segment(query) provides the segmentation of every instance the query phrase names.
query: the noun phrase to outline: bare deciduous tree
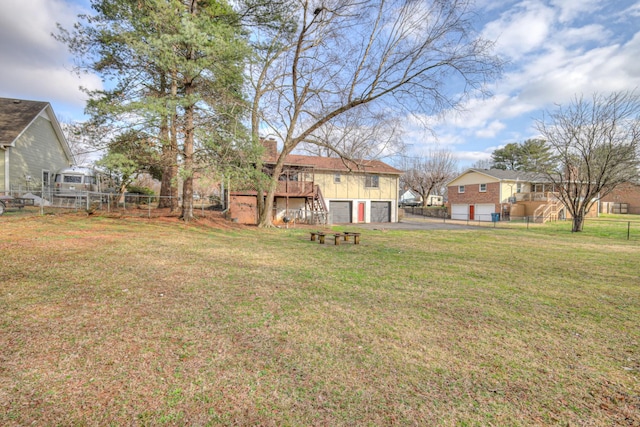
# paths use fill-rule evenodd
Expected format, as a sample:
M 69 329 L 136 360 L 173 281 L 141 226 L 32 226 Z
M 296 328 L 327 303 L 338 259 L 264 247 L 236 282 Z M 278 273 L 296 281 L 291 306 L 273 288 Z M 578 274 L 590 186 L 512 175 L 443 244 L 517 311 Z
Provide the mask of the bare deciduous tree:
M 475 162 L 471 164 L 471 168 L 476 169 L 490 169 L 493 167 L 493 163 L 491 159 L 479 159 L 475 161 Z
M 435 193 L 441 194 L 446 183 L 455 177 L 458 169 L 457 159 L 454 157 L 452 152 L 443 149 L 429 152 L 427 155 L 416 158 L 411 161 L 402 179 L 404 184 L 421 196 L 423 205 L 428 204 L 428 196 Z
M 380 159 L 405 152 L 405 145 L 402 138 L 403 133 L 401 123 L 399 119 L 390 115 L 370 113 L 364 108 L 360 108 L 347 111 L 336 119 L 327 123 L 319 129 L 299 146 L 302 150 L 312 155 L 328 157 L 341 157 L 347 159 Z M 362 114 L 363 110 L 367 114 Z
M 589 100 L 578 96 L 566 107 L 558 106 L 556 110 L 548 113 L 537 124 L 537 128 L 558 160 L 558 167 L 546 174 L 549 180 L 554 184 L 559 197 L 573 218 L 572 231 L 577 232 L 582 231 L 585 217 L 597 200 L 613 191 L 617 186 L 638 177 L 640 163 L 638 150 L 640 146 L 640 100 L 635 92 L 618 92 L 608 95 L 596 94 Z
M 501 63 L 492 53 L 493 44 L 472 33 L 469 19 L 472 15 L 471 0 L 431 1 L 382 0 L 367 2 L 359 0 L 301 0 L 287 3 L 279 15 L 285 17 L 279 26 L 262 27 L 251 36 L 259 56 L 248 72 L 252 81 L 252 129 L 254 141 L 258 141 L 260 132 L 278 135 L 282 145 L 272 177 L 267 186 L 264 204 L 259 196 L 260 226 L 270 226 L 276 180 L 283 168 L 285 157 L 303 141 L 321 140 L 320 130 L 330 125 L 339 126 L 339 119 L 349 111 L 362 108 L 373 114 L 398 111 L 419 111 L 431 114 L 441 113 L 445 108 L 454 108 L 473 91 L 485 89 L 485 83 L 501 69 Z
M 74 158 L 75 164 L 81 166 L 89 166 L 96 160 L 98 149 L 94 148 L 90 136 L 85 133 L 84 130 L 85 125 L 71 120 L 61 120 L 60 125 Z

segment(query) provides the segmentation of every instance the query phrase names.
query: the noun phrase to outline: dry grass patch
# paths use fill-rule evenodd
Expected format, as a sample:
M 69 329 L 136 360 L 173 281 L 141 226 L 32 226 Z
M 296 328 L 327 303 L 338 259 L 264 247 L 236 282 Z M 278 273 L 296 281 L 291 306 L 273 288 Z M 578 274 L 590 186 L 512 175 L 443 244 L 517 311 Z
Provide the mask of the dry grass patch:
M 187 226 L 172 222 L 74 217 L 47 217 L 2 221 L 0 278 L 0 423 L 4 425 L 349 425 L 637 425 L 640 418 L 640 294 L 637 244 L 570 235 L 556 238 L 518 231 L 364 232 L 361 245 L 320 245 L 309 241 L 305 229 L 261 230 L 239 227 L 218 228 L 202 222 Z

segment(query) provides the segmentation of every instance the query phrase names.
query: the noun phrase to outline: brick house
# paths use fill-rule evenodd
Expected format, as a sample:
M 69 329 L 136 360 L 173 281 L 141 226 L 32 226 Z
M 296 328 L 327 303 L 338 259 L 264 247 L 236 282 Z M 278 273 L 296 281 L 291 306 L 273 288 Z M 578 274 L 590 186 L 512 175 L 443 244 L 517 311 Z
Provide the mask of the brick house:
M 491 221 L 496 218 L 496 213 L 503 219 L 529 217 L 538 222 L 544 222 L 548 220 L 564 219 L 569 215 L 566 209 L 556 196 L 554 185 L 547 180 L 544 175 L 536 173 L 509 170 L 491 169 L 469 169 L 447 184 L 449 205 L 449 214 L 452 219 L 482 221 Z M 589 212 L 588 216 L 597 216 L 597 205 Z
M 605 213 L 624 213 L 640 215 L 640 182 L 629 182 L 619 186 L 612 192 L 601 199 L 601 208 L 600 212 Z

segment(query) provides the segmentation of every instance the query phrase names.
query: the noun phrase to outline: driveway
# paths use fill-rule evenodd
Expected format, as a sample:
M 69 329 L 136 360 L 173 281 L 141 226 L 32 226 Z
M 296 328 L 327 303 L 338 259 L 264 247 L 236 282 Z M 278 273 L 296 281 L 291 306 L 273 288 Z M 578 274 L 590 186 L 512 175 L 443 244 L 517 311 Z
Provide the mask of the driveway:
M 405 216 L 400 222 L 394 223 L 380 223 L 358 224 L 350 224 L 350 227 L 356 227 L 371 230 L 440 230 L 459 230 L 478 229 L 487 228 L 469 225 L 463 222 L 452 222 L 449 220 L 443 222 L 443 219 L 429 218 L 418 216 Z

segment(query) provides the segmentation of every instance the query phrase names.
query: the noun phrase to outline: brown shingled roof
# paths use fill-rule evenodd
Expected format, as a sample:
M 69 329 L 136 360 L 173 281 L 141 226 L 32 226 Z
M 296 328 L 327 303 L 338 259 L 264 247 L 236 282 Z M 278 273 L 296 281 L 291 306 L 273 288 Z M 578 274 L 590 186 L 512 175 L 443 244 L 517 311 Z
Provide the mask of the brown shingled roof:
M 285 165 L 301 166 L 312 167 L 317 170 L 322 170 L 340 172 L 356 172 L 377 173 L 399 175 L 403 174 L 404 172 L 377 160 L 358 160 L 352 161 L 338 158 L 298 155 L 287 155 L 285 159 Z M 272 157 L 264 160 L 267 163 L 275 163 L 277 160 Z
M 397 175 L 402 175 L 404 172 L 377 160 L 356 160 L 352 161 L 339 158 L 299 155 L 286 155 L 285 165 L 294 166 L 301 166 L 312 167 L 317 170 L 323 170 L 335 172 L 354 172 L 377 173 Z M 274 138 L 261 138 L 261 142 L 265 147 L 264 159 L 265 163 L 276 163 L 278 156 L 277 143 Z
M 399 175 L 404 173 L 403 172 L 386 164 L 386 163 L 376 160 L 361 160 L 351 161 L 338 158 L 298 155 L 288 155 L 285 159 L 285 164 L 289 165 L 306 166 L 311 166 L 317 170 L 323 170 L 341 172 L 365 172 L 372 173 L 395 174 Z
M 19 100 L 7 98 L 0 98 L 0 145 L 10 145 L 46 107 L 49 104 L 46 102 Z

